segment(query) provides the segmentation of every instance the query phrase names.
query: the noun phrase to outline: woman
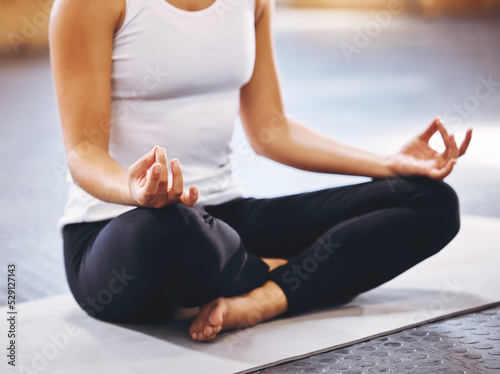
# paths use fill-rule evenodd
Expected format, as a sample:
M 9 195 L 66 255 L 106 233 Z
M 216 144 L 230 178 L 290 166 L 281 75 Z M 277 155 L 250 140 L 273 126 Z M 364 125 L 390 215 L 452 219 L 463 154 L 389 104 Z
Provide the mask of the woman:
M 291 315 L 329 303 L 340 303 L 389 280 L 442 249 L 459 231 L 458 201 L 452 189 L 441 181 L 451 172 L 458 157 L 464 154 L 472 137 L 470 129 L 460 148 L 438 119 L 394 156 L 384 157 L 350 147 L 323 136 L 285 116 L 277 75 L 271 28 L 273 8 L 272 0 L 75 0 L 55 4 L 50 25 L 51 60 L 67 158 L 72 178 L 65 213 L 60 222 L 63 231 L 66 271 L 71 290 L 78 303 L 92 316 L 107 321 L 138 322 L 167 316 L 176 306 L 201 308 L 190 328 L 190 336 L 196 341 L 211 341 L 220 331 L 253 325 L 286 313 Z M 302 170 L 373 177 L 373 182 L 269 199 L 244 198 L 231 170 L 229 142 L 238 110 L 248 138 L 256 154 Z M 439 130 L 447 149 L 442 153 L 434 152 L 428 144 L 430 137 Z

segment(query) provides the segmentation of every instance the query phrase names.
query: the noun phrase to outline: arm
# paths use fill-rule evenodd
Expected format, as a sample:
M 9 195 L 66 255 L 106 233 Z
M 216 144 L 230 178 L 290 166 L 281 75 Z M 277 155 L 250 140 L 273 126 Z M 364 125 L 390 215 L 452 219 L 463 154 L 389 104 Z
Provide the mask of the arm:
M 125 6 L 123 1 L 87 0 L 74 0 L 60 3 L 53 11 L 51 17 L 49 35 L 52 68 L 66 154 L 69 170 L 76 184 L 92 195 L 104 201 L 127 205 L 159 207 L 179 201 L 193 206 L 198 195 L 192 190 L 194 196 L 188 196 L 183 192 L 182 175 L 178 161 L 172 160 L 171 165 L 173 177 L 172 188 L 168 189 L 168 169 L 164 149 L 156 147 L 127 170 L 111 157 L 108 152 L 111 103 L 111 80 L 113 37 L 123 21 Z
M 436 158 L 435 163 L 420 164 L 417 157 L 385 157 L 348 146 L 320 134 L 298 122 L 287 118 L 284 112 L 277 72 L 272 33 L 272 18 L 274 9 L 272 0 L 259 0 L 262 4 L 256 16 L 256 63 L 252 79 L 241 89 L 241 99 L 240 114 L 245 131 L 254 150 L 258 154 L 287 165 L 309 171 L 376 177 L 389 177 L 407 173 L 411 169 L 410 174 L 428 175 L 437 178 L 441 178 L 450 173 L 454 163 L 454 159 L 465 153 L 466 145 L 456 152 L 451 150 L 453 137 L 444 138 L 448 153 L 438 160 L 438 154 L 426 149 L 425 156 L 431 155 Z M 440 130 L 435 120 L 431 126 L 434 131 Z M 470 142 L 470 133 L 467 134 Z
M 94 0 L 90 2 L 82 1 L 63 2 L 52 12 L 49 32 L 52 69 L 68 166 L 75 183 L 97 198 L 114 203 L 132 204 L 127 188 L 127 171 L 108 155 L 109 125 L 111 98 L 110 92 L 111 60 L 113 34 L 121 21 L 123 11 L 116 5 L 120 2 L 111 2 L 107 5 L 104 1 Z

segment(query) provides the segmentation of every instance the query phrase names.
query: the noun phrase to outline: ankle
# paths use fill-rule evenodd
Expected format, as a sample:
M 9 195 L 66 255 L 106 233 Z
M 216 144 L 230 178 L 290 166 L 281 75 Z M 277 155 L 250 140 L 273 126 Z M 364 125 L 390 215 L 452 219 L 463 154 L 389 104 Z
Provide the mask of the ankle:
M 250 294 L 254 307 L 261 313 L 263 319 L 266 320 L 270 319 L 286 312 L 288 308 L 287 298 L 281 288 L 273 281 L 267 281 L 263 286 L 252 291 Z
M 269 267 L 269 271 L 271 271 L 280 266 L 285 265 L 288 261 L 289 260 L 278 258 L 267 258 L 261 257 L 261 260 L 266 263 Z

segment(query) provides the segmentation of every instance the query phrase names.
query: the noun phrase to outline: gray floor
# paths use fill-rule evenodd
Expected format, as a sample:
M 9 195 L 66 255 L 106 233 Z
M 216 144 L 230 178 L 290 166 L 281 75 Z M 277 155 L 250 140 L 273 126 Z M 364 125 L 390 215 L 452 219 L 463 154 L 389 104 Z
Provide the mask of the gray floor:
M 456 188 L 462 204 L 462 213 L 500 217 L 500 201 L 497 190 L 500 180 L 500 157 L 497 151 L 500 138 L 500 89 L 496 85 L 487 99 L 474 99 L 475 91 L 482 78 L 500 81 L 500 22 L 496 20 L 423 19 L 393 16 L 388 25 L 348 62 L 339 47 L 340 43 L 353 43 L 358 28 L 364 29 L 374 17 L 368 14 L 328 12 L 320 14 L 314 12 L 279 10 L 276 24 L 277 48 L 286 105 L 291 115 L 321 132 L 348 143 L 386 154 L 396 151 L 405 141 L 425 127 L 435 115 L 443 115 L 452 129 L 460 136 L 466 127 L 474 126 L 474 138 L 466 159 L 462 160 L 447 181 Z M 66 199 L 65 162 L 52 85 L 49 58 L 44 54 L 34 57 L 0 60 L 0 180 L 2 212 L 0 216 L 0 275 L 6 275 L 6 263 L 17 263 L 18 303 L 68 291 L 63 269 L 61 240 L 55 226 Z M 362 181 L 362 178 L 320 175 L 298 171 L 236 151 L 235 157 L 239 177 L 249 195 L 270 196 Z M 469 109 L 459 116 L 450 113 L 455 106 L 469 102 Z M 241 129 L 237 128 L 234 139 L 235 150 L 245 142 Z M 0 285 L 0 305 L 6 305 L 6 285 Z
M 275 373 L 291 374 L 314 373 L 351 374 L 387 373 L 412 374 L 491 374 L 500 372 L 500 306 L 421 326 L 353 345 L 349 347 L 315 355 L 304 359 L 283 364 L 254 372 L 252 374 L 268 374 Z

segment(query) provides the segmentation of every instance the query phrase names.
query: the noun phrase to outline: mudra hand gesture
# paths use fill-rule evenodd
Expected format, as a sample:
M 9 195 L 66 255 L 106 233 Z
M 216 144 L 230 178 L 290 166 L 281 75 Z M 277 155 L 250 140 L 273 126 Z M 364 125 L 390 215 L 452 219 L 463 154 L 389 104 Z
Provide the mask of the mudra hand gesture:
M 409 142 L 396 154 L 388 158 L 388 164 L 390 168 L 395 174 L 404 176 L 419 175 L 441 180 L 450 174 L 458 158 L 465 153 L 471 140 L 472 133 L 472 129 L 467 130 L 465 138 L 458 148 L 453 134 L 449 135 L 444 126 L 441 119 L 438 116 L 424 132 L 413 139 Z M 440 153 L 432 149 L 429 144 L 430 139 L 438 130 L 444 142 L 446 148 L 444 152 Z
M 128 171 L 128 178 L 129 192 L 132 199 L 138 206 L 158 208 L 177 203 L 180 203 L 190 207 L 194 206 L 198 198 L 198 190 L 196 186 L 191 186 L 188 193 L 184 189 L 183 176 L 179 160 L 174 159 L 170 162 L 170 166 L 172 174 L 172 182 L 169 186 L 169 179 L 166 152 L 164 148 L 156 146 L 149 152 L 130 167 Z

